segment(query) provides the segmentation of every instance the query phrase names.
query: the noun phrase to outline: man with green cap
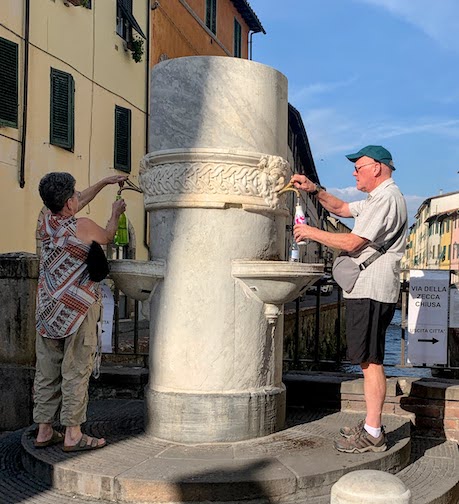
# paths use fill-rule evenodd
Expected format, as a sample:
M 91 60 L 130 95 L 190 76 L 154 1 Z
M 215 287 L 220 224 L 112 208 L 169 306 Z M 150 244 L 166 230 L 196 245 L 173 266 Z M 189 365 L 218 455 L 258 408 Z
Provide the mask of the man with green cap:
M 347 453 L 379 452 L 387 449 L 386 436 L 381 421 L 386 392 L 386 380 L 383 366 L 385 343 L 385 334 L 394 314 L 400 287 L 400 260 L 404 253 L 407 224 L 407 212 L 405 199 L 392 179 L 392 174 L 395 169 L 391 153 L 382 146 L 368 145 L 356 153 L 345 156 L 353 163 L 357 189 L 368 194 L 366 199 L 349 203 L 342 201 L 303 175 L 296 174 L 292 177 L 295 187 L 314 195 L 325 209 L 340 217 L 356 219 L 351 233 L 332 233 L 304 224 L 294 225 L 294 237 L 297 242 L 308 239 L 342 251 L 341 256 L 347 255 L 361 270 L 354 285 L 344 292 L 346 307 L 346 334 L 350 361 L 361 366 L 364 378 L 364 391 L 366 406 L 366 417 L 353 427 L 344 426 L 340 429 L 341 439 L 335 442 L 335 448 Z M 379 256 L 369 264 L 364 262 L 383 246 L 387 246 L 387 251 Z

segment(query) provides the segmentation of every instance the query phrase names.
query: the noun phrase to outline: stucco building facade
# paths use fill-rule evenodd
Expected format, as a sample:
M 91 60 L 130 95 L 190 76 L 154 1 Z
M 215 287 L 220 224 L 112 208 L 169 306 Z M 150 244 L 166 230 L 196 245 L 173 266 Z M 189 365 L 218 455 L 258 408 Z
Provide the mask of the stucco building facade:
M 459 269 L 459 191 L 435 196 L 425 200 L 418 209 L 415 222 L 410 228 L 407 243 L 407 249 L 401 264 L 404 269 L 432 269 L 455 270 Z
M 146 152 L 148 96 L 147 91 L 148 60 L 145 53 L 137 64 L 134 60 L 131 42 L 147 38 L 149 19 L 149 0 L 107 0 L 102 2 L 73 0 L 3 0 L 0 15 L 0 192 L 3 209 L 7 209 L 8 217 L 4 219 L 0 252 L 22 251 L 36 252 L 35 233 L 42 206 L 37 188 L 41 177 L 49 171 L 68 171 L 77 179 L 77 189 L 87 187 L 103 177 L 117 173 L 129 173 L 133 182 L 137 179 L 139 162 Z M 132 238 L 139 258 L 147 258 L 147 249 L 143 244 L 144 215 L 142 198 L 138 194 L 127 192 L 128 213 L 134 232 Z M 109 216 L 116 191 L 107 188 L 82 212 L 104 226 Z

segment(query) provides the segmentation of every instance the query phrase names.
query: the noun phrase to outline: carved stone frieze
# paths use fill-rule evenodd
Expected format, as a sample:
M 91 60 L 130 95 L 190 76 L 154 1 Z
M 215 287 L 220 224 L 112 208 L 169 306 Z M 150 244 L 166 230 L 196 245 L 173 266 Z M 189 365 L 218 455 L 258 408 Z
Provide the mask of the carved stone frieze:
M 287 161 L 281 157 L 255 153 L 235 152 L 211 149 L 192 149 L 155 152 L 146 155 L 141 162 L 140 175 L 140 184 L 145 196 L 146 209 L 170 207 L 194 207 L 223 208 L 233 205 L 239 205 L 248 210 L 277 212 L 286 210 L 279 203 L 278 192 L 285 184 L 289 166 Z

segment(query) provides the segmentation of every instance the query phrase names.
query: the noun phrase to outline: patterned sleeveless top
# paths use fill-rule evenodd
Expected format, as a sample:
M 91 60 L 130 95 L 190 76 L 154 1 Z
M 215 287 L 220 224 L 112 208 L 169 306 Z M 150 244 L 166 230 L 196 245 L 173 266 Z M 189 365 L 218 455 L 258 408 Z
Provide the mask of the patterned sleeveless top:
M 38 232 L 42 243 L 39 272 L 36 314 L 36 329 L 41 336 L 56 339 L 67 337 L 77 331 L 84 319 L 90 306 L 100 298 L 100 291 L 99 284 L 90 280 L 85 261 L 87 257 L 90 246 L 84 243 L 76 237 L 76 220 L 75 216 L 68 217 L 47 213 Z

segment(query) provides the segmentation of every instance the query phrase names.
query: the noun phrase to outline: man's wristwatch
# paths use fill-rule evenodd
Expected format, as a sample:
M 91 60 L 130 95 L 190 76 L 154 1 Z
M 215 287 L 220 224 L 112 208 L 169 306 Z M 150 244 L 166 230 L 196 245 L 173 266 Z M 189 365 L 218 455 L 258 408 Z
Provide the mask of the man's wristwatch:
M 319 193 L 319 191 L 326 191 L 326 188 L 317 183 L 316 182 L 315 187 L 316 187 L 314 191 L 310 192 L 311 195 L 315 195 Z

